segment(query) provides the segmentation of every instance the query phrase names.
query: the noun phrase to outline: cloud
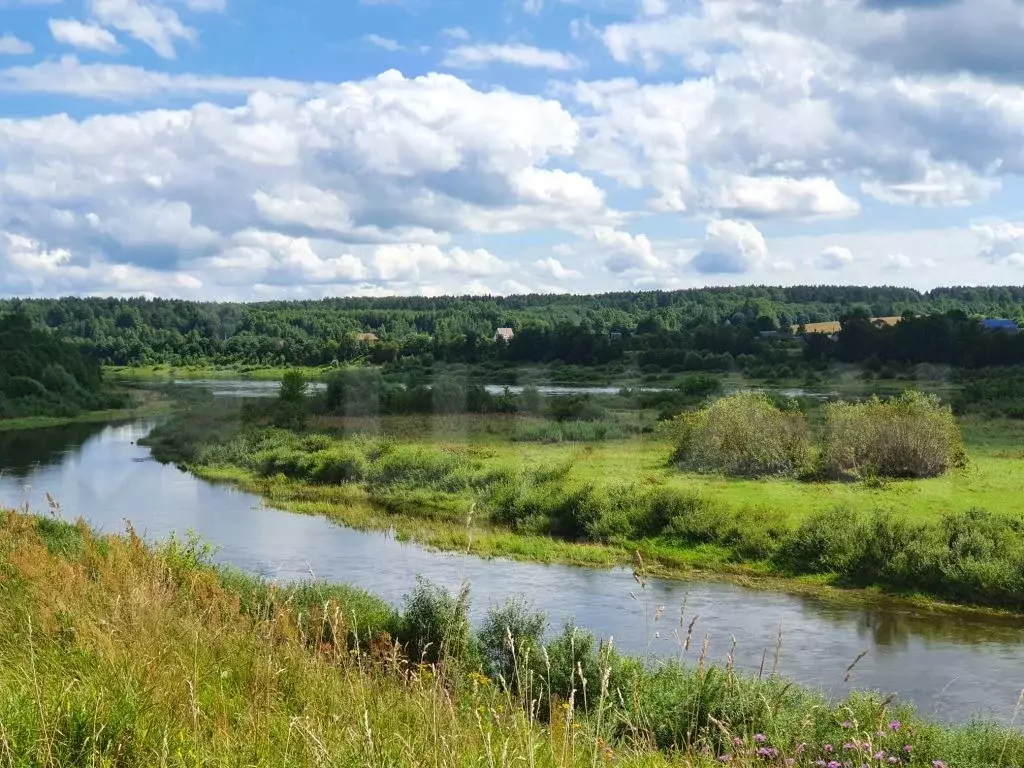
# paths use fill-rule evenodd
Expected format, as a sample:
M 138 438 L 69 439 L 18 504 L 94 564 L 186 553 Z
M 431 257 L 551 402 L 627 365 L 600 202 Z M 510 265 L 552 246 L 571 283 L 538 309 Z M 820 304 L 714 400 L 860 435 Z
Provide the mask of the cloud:
M 184 24 L 176 12 L 171 8 L 142 0 L 91 0 L 91 14 L 99 23 L 122 31 L 137 40 L 147 45 L 162 58 L 173 59 L 176 55 L 175 46 L 178 41 L 193 42 L 198 37 L 195 29 Z
M 887 255 L 885 259 L 885 266 L 888 271 L 905 271 L 913 268 L 914 262 L 911 258 L 901 253 Z
M 744 274 L 752 271 L 763 265 L 768 256 L 768 247 L 761 232 L 752 224 L 748 222 L 725 219 L 717 219 L 708 223 L 702 247 L 689 263 L 700 274 Z
M 404 46 L 397 42 L 396 40 L 372 33 L 364 36 L 364 39 L 369 43 L 375 46 L 391 52 L 396 52 L 404 50 Z
M 596 226 L 591 228 L 589 235 L 609 254 L 605 262 L 607 269 L 613 273 L 621 273 L 629 271 L 647 271 L 657 269 L 664 265 L 654 254 L 652 244 L 645 234 L 636 235 L 607 226 Z
M 470 33 L 463 27 L 450 27 L 442 30 L 441 35 L 450 39 L 455 40 L 466 41 L 470 39 L 471 37 Z
M 86 23 L 73 19 L 49 19 L 48 24 L 51 34 L 55 41 L 78 48 L 108 53 L 116 53 L 123 50 L 113 33 L 103 27 Z
M 276 95 L 306 97 L 327 91 L 337 86 L 324 83 L 311 83 L 269 78 L 184 74 L 174 74 L 149 70 L 137 66 L 102 64 L 83 64 L 73 55 L 66 55 L 55 61 L 44 61 L 34 65 L 0 69 L 0 91 L 68 95 L 86 98 L 122 101 L 152 97 L 172 96 L 180 98 L 211 94 L 248 96 L 256 91 Z
M 34 46 L 30 43 L 19 38 L 11 34 L 5 34 L 0 37 L 0 55 L 27 55 L 34 52 Z
M 978 257 L 994 264 L 1004 264 L 1016 267 L 1024 266 L 1024 225 L 1007 221 L 974 224 L 971 229 L 983 245 Z
M 794 217 L 842 217 L 856 215 L 860 210 L 860 204 L 842 193 L 833 180 L 820 177 L 800 179 L 785 177 L 757 177 L 734 175 L 725 178 L 710 201 L 710 205 L 713 209 L 747 217 L 783 216 Z
M 561 264 L 559 260 L 552 257 L 538 260 L 533 263 L 533 267 L 540 272 L 556 280 L 578 279 L 583 277 L 582 273 L 576 270 L 567 268 Z
M 822 251 L 816 260 L 816 264 L 819 268 L 832 271 L 844 269 L 854 263 L 854 258 L 852 253 L 848 248 L 840 246 L 830 246 Z
M 528 14 L 537 15 L 543 10 L 543 0 L 522 0 L 523 11 Z
M 444 66 L 456 68 L 475 68 L 497 63 L 527 68 L 546 69 L 558 71 L 570 71 L 583 67 L 583 62 L 573 55 L 553 50 L 546 50 L 523 44 L 479 44 L 459 46 L 448 51 L 443 61 Z
M 572 232 L 620 220 L 607 206 L 604 191 L 585 174 L 551 166 L 569 163 L 580 137 L 575 119 L 555 100 L 497 90 L 479 91 L 449 74 L 407 78 L 394 71 L 366 80 L 325 87 L 304 99 L 288 93 L 255 92 L 241 106 L 229 107 L 203 102 L 186 109 L 141 110 L 75 119 L 67 115 L 0 120 L 0 228 L 74 254 L 75 266 L 92 263 L 194 275 L 211 296 L 223 285 L 241 293 L 261 284 L 285 287 L 288 280 L 349 292 L 356 280 L 416 292 L 429 282 L 453 291 L 468 277 L 506 276 L 509 266 L 484 246 L 467 249 L 451 243 L 462 233 L 527 232 L 550 227 Z M 55 277 L 49 284 L 71 286 Z M 89 275 L 111 274 L 103 268 Z

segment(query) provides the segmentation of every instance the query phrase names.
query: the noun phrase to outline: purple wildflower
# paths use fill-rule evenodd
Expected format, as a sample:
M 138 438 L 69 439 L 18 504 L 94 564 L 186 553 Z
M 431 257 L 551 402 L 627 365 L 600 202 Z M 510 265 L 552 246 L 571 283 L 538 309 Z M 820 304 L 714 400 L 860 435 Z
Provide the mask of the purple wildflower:
M 840 762 L 834 760 L 827 763 L 827 768 L 842 768 L 842 766 Z
M 846 742 L 843 746 L 844 751 L 845 750 L 852 750 L 856 748 L 856 746 L 851 742 Z
M 726 763 L 732 761 L 732 756 L 729 754 L 723 754 L 718 757 L 719 762 Z
M 883 751 L 879 751 L 873 756 L 875 760 L 881 760 L 885 759 L 886 755 L 887 754 Z
M 932 763 L 933 768 L 948 768 L 947 764 L 941 760 L 933 760 Z
M 901 722 L 897 720 L 893 720 L 889 722 L 889 729 L 892 731 L 899 731 L 901 726 Z
M 846 720 L 842 722 L 841 727 L 844 729 L 849 729 L 853 727 L 852 721 Z
M 768 739 L 765 735 L 761 733 L 757 733 L 754 737 L 755 742 L 759 743 L 763 743 Z
M 744 743 L 742 739 L 738 737 L 734 737 L 732 740 L 733 745 L 736 746 L 740 746 Z
M 823 748 L 826 753 L 831 753 L 833 750 L 833 746 L 829 744 L 825 744 Z
M 913 746 L 908 744 L 903 747 L 903 751 L 908 754 L 912 752 L 913 748 Z
M 891 764 L 895 764 L 899 762 L 898 758 L 894 756 L 890 756 L 887 761 Z

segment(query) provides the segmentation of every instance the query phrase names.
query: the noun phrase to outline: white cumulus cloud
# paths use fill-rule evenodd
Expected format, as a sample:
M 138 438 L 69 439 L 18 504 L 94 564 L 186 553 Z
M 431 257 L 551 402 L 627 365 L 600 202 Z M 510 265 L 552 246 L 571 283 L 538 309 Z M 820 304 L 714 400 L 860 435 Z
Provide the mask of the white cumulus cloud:
M 93 50 L 108 53 L 116 53 L 122 50 L 114 34 L 102 27 L 97 25 L 84 23 L 75 19 L 49 19 L 48 24 L 52 36 L 56 42 L 82 49 Z
M 689 263 L 699 274 L 741 274 L 751 272 L 764 264 L 769 252 L 766 242 L 761 232 L 752 224 L 748 222 L 726 219 L 716 219 L 708 223 L 701 248 Z

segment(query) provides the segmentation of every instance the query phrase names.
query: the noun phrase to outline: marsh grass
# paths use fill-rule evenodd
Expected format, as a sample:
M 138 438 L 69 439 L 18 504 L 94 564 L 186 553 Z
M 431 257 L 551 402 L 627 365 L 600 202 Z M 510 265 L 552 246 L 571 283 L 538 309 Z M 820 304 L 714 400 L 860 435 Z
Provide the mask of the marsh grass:
M 624 656 L 570 623 L 541 643 L 531 611 L 496 609 L 490 618 L 491 631 L 473 635 L 465 623 L 468 592 L 452 596 L 433 586 L 414 586 L 401 614 L 358 590 L 320 584 L 280 586 L 208 566 L 208 550 L 192 538 L 147 546 L 130 529 L 124 537 L 98 537 L 86 527 L 4 512 L 0 524 L 0 764 L 11 768 L 91 766 L 653 766 L 808 766 L 839 751 L 870 764 L 929 768 L 936 759 L 958 768 L 1015 765 L 1024 759 L 1024 737 L 993 725 L 940 727 L 869 693 L 835 703 L 764 672 L 758 677 L 739 675 L 731 665 L 711 665 L 703 652 L 695 663 L 653 664 Z M 692 623 L 679 641 L 694 652 L 700 641 Z M 643 571 L 638 568 L 639 600 L 645 600 Z M 428 660 L 434 640 L 445 651 Z M 650 631 L 665 617 L 654 610 Z

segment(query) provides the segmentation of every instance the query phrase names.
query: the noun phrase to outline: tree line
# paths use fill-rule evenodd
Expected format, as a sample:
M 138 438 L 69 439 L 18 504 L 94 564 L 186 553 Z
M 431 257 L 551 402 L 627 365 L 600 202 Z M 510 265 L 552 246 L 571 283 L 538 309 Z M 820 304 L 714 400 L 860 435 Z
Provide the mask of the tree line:
M 499 362 L 511 365 L 558 362 L 576 366 L 628 362 L 655 370 L 767 370 L 840 361 L 870 360 L 978 365 L 1017 361 L 1020 341 L 983 335 L 972 318 L 980 315 L 1019 319 L 1024 313 L 1024 287 L 942 288 L 923 293 L 907 288 L 879 287 L 801 286 L 793 287 L 739 287 L 581 295 L 531 295 L 504 297 L 436 297 L 340 298 L 295 302 L 227 303 L 138 298 L 0 299 L 0 316 L 14 312 L 28 319 L 33 328 L 51 330 L 79 347 L 88 356 L 107 365 L 195 364 L 296 365 L 318 366 L 361 360 L 384 365 L 413 361 L 418 364 Z M 802 325 L 846 318 L 849 322 L 838 342 L 812 338 L 804 351 L 785 340 L 764 337 Z M 859 319 L 897 314 L 920 319 L 893 329 L 866 327 Z M 494 342 L 495 329 L 509 326 L 516 334 L 510 343 Z M 918 342 L 937 328 L 943 341 Z M 359 338 L 371 332 L 377 339 Z

